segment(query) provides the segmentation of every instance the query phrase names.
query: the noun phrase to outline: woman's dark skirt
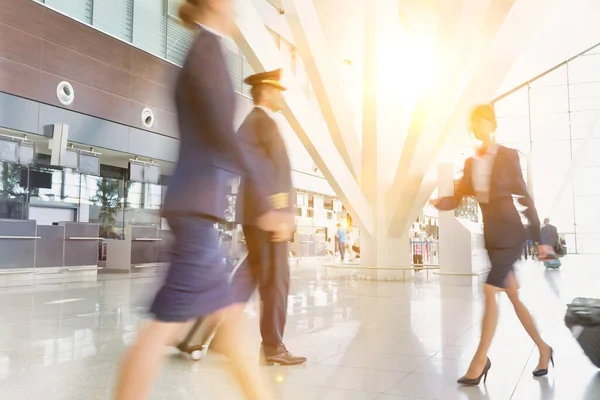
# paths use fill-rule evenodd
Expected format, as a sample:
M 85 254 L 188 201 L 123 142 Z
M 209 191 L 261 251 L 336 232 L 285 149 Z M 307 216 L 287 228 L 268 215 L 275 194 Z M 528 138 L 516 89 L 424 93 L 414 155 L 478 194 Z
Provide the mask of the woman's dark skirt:
M 506 283 L 509 273 L 514 271 L 514 265 L 521 255 L 522 251 L 521 249 L 502 248 L 490 248 L 492 249 L 487 249 L 489 258 L 491 263 L 491 269 L 488 275 L 486 282 L 488 284 L 502 289 L 506 288 Z
M 150 310 L 157 320 L 165 322 L 185 322 L 194 318 L 209 314 L 232 304 L 227 273 L 222 266 L 220 253 L 218 245 L 218 230 L 213 226 L 215 222 L 208 219 L 178 216 L 168 218 L 168 222 L 174 237 L 171 264 L 164 283 L 155 298 Z

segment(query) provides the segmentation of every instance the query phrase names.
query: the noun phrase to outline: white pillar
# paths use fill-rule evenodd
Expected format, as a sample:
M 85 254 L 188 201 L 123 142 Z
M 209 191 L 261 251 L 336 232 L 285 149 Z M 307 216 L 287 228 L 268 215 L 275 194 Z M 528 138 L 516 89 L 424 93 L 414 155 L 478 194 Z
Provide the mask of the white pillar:
M 454 211 L 439 211 L 439 250 L 440 276 L 442 282 L 456 285 L 475 286 L 488 268 L 488 262 L 487 253 L 484 248 L 483 235 L 479 224 L 473 222 L 456 219 Z M 438 191 L 439 197 L 452 196 L 454 192 L 454 172 L 452 163 L 438 164 Z
M 361 185 L 364 193 L 373 209 L 373 234 L 361 236 L 361 264 L 374 269 L 367 275 L 373 279 L 399 279 L 409 275 L 401 270 L 388 270 L 384 268 L 405 268 L 410 266 L 409 253 L 408 232 L 398 237 L 390 237 L 387 233 L 388 224 L 385 204 L 386 194 L 391 184 L 391 180 L 386 176 L 393 166 L 388 165 L 394 162 L 384 155 L 389 153 L 390 140 L 386 135 L 389 127 L 386 120 L 383 116 L 377 81 L 382 78 L 377 74 L 378 44 L 378 31 L 384 23 L 383 19 L 385 11 L 389 9 L 389 0 L 373 0 L 365 3 L 365 27 L 363 93 L 363 125 L 362 148 L 362 176 Z

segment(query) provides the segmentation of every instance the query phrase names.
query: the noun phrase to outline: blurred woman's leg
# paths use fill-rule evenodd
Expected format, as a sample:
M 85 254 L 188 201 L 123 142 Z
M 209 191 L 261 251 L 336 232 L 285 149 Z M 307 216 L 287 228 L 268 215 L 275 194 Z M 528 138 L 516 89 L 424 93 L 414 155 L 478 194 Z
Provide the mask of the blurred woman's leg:
M 170 346 L 176 344 L 180 336 L 184 324 L 154 321 L 141 331 L 136 341 L 127 353 L 122 363 L 115 394 L 115 400 L 142 400 L 147 398 L 164 362 L 165 356 L 165 346 Z M 219 325 L 219 342 L 230 357 L 232 372 L 246 399 L 251 400 L 269 400 L 273 398 L 267 385 L 261 377 L 258 371 L 257 362 L 248 357 L 243 350 L 248 347 L 243 342 L 238 323 L 244 308 L 245 304 L 237 304 L 212 314 L 209 318 Z
M 544 342 L 540 335 L 538 330 L 530 313 L 519 297 L 518 292 L 518 282 L 514 272 L 511 272 L 507 279 L 507 283 L 506 292 L 521 323 L 538 348 L 540 356 L 539 362 L 537 368 L 546 369 L 550 360 L 551 352 L 550 346 Z
M 158 321 L 153 321 L 142 329 L 133 345 L 128 350 L 121 364 L 115 395 L 116 400 L 139 400 L 147 398 L 151 390 L 153 383 L 156 381 L 165 357 L 165 346 L 172 345 L 177 339 L 180 332 L 183 327 L 183 323 L 170 323 Z
M 485 367 L 487 360 L 487 355 L 497 326 L 498 318 L 498 312 L 497 295 L 502 289 L 489 284 L 485 284 L 483 290 L 485 298 L 485 307 L 484 316 L 482 322 L 482 332 L 478 348 L 472 360 L 469 368 L 465 376 L 468 378 L 477 378 L 481 373 Z
M 245 337 L 241 334 L 241 330 L 239 326 L 239 321 L 246 304 L 235 304 L 229 308 L 228 313 L 222 321 L 219 327 L 219 344 L 225 349 L 231 363 L 232 371 L 246 399 L 251 400 L 272 400 L 273 396 L 269 387 L 259 372 L 258 368 L 258 364 L 254 358 L 249 356 L 244 350 L 250 347 L 244 341 Z

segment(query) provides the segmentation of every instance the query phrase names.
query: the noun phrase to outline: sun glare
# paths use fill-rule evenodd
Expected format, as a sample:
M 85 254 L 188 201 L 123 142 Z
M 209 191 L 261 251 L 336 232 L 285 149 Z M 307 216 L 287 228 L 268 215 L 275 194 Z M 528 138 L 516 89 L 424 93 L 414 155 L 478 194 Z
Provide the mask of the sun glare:
M 434 79 L 434 71 L 436 59 L 431 41 L 422 38 L 412 37 L 404 32 L 394 32 L 393 34 L 384 36 L 378 45 L 377 69 L 378 73 L 378 90 L 386 101 L 400 101 L 406 106 L 412 109 L 418 101 L 420 96 L 430 88 Z

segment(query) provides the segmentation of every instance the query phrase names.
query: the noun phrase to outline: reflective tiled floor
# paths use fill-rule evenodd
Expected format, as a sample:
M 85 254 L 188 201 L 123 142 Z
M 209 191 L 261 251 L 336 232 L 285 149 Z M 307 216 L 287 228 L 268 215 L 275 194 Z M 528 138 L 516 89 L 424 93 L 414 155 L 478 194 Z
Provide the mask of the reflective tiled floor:
M 547 377 L 534 379 L 530 373 L 537 363 L 537 352 L 518 322 L 507 300 L 502 299 L 500 325 L 490 354 L 493 364 L 486 386 L 460 389 L 454 382 L 466 369 L 477 342 L 482 308 L 479 291 L 463 287 L 441 286 L 433 275 L 429 279 L 418 274 L 412 282 L 373 282 L 343 277 L 325 278 L 322 268 L 308 265 L 295 270 L 285 342 L 293 352 L 310 357 L 307 365 L 289 368 L 273 367 L 264 368 L 265 379 L 270 379 L 279 399 L 325 400 L 494 399 L 554 399 L 559 400 L 600 399 L 600 373 L 587 359 L 563 323 L 565 304 L 576 296 L 600 297 L 600 257 L 569 256 L 560 271 L 546 271 L 537 263 L 522 263 L 519 268 L 523 299 L 534 315 L 547 341 L 555 348 L 556 368 Z M 109 399 L 119 359 L 143 320 L 145 307 L 158 282 L 157 278 L 128 278 L 107 275 L 95 282 L 39 285 L 35 287 L 0 289 L 0 399 Z M 228 362 L 214 355 L 195 363 L 176 355 L 171 355 L 154 390 L 153 399 L 236 399 L 240 397 L 223 366 Z M 260 340 L 257 325 L 257 303 L 248 306 L 246 326 L 250 336 L 249 354 L 256 359 Z

